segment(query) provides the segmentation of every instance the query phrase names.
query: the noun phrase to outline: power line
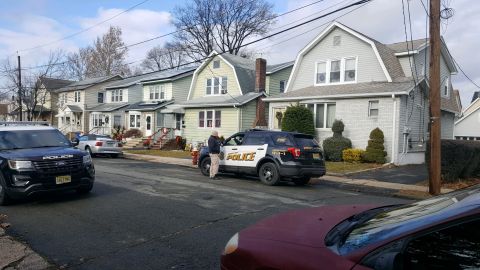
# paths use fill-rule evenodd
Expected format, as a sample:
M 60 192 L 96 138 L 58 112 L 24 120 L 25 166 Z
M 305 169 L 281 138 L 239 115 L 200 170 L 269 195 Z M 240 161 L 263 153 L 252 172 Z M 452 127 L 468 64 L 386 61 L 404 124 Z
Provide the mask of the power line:
M 474 85 L 478 88 L 480 89 L 480 88 L 479 84 L 478 84 L 471 79 L 464 71 L 452 55 L 452 58 L 457 67 L 458 67 L 464 76 Z
M 117 14 L 107 19 L 93 25 L 89 27 L 74 33 L 66 36 L 54 41 L 44 44 L 25 49 L 23 49 L 16 52 L 23 52 L 32 50 L 48 46 L 54 44 L 63 40 L 65 40 L 80 34 L 88 31 L 98 26 L 115 18 L 149 1 L 150 0 L 145 0 L 141 2 Z

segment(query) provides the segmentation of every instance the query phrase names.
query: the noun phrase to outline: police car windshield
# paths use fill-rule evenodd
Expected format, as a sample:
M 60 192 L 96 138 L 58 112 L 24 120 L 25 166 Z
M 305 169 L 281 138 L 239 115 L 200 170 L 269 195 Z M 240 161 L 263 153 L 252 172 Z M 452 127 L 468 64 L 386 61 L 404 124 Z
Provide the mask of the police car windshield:
M 27 149 L 31 148 L 50 147 L 63 147 L 70 146 L 70 142 L 66 138 L 66 137 L 57 130 L 18 130 L 10 131 L 0 131 L 0 150 Z

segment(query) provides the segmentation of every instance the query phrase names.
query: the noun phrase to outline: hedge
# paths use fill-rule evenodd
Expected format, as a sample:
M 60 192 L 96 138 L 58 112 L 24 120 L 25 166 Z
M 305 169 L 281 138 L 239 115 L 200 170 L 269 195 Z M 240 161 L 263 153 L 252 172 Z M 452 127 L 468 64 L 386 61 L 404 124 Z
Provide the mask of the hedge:
M 351 140 L 342 136 L 344 129 L 344 123 L 340 120 L 335 120 L 332 126 L 333 136 L 326 138 L 323 142 L 323 148 L 325 155 L 325 159 L 332 161 L 341 161 L 343 154 L 343 150 L 353 147 L 352 146 Z
M 366 150 L 362 157 L 363 160 L 367 162 L 373 162 L 382 164 L 386 162 L 386 158 L 387 152 L 385 151 L 384 144 L 384 136 L 383 131 L 379 128 L 377 127 L 371 131 L 370 136 Z
M 366 150 L 360 149 L 354 149 L 351 148 L 343 150 L 342 157 L 345 162 L 361 162 L 362 160 L 362 156 L 365 151 Z
M 454 182 L 461 178 L 464 179 L 479 176 L 480 172 L 480 142 L 476 141 L 452 140 L 441 140 L 441 168 L 442 180 L 445 182 Z M 429 159 L 429 143 L 427 143 L 426 159 L 427 166 L 430 166 Z
M 282 131 L 298 132 L 306 134 L 315 135 L 314 121 L 313 114 L 309 109 L 304 106 L 289 106 L 286 110 L 281 121 L 282 125 Z

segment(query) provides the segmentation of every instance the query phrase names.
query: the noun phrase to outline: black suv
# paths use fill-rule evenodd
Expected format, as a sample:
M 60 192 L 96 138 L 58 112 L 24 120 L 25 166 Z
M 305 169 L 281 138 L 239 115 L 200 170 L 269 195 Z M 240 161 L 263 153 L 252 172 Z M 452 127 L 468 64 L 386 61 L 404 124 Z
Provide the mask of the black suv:
M 80 193 L 88 193 L 93 187 L 95 176 L 95 172 L 91 157 L 88 153 L 74 148 L 69 140 L 58 130 L 43 122 L 0 122 L 0 205 L 6 205 L 13 199 L 17 199 L 43 192 L 73 189 Z
M 237 133 L 225 140 L 222 144 L 220 156 L 220 166 L 219 171 L 240 174 L 257 175 L 264 184 L 271 185 L 276 185 L 282 180 L 290 180 L 299 185 L 303 185 L 308 183 L 311 177 L 319 177 L 324 175 L 326 171 L 322 150 L 313 136 L 299 133 L 277 131 L 259 130 L 253 130 Z M 209 176 L 210 160 L 208 151 L 208 147 L 202 147 L 199 157 L 199 164 L 202 174 Z

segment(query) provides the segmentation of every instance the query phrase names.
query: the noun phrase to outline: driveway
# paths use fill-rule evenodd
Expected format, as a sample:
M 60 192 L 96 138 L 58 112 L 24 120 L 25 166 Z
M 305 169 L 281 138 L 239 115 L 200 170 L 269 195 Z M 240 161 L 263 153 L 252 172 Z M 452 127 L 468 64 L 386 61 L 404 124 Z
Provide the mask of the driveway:
M 81 196 L 71 193 L 23 202 L 7 207 L 0 207 L 0 213 L 6 213 L 12 226 L 8 232 L 29 243 L 32 248 L 57 266 L 66 269 L 219 269 L 219 256 L 226 243 L 233 234 L 267 216 L 289 210 L 331 204 L 371 203 L 380 204 L 403 203 L 403 199 L 367 195 L 338 189 L 318 184 L 302 187 L 287 185 L 273 187 L 262 185 L 256 180 L 224 176 L 222 180 L 214 181 L 202 176 L 198 170 L 179 166 L 121 159 L 96 158 L 97 182 L 91 194 Z
M 428 173 L 427 168 L 425 164 L 419 165 L 408 165 L 390 168 L 383 168 L 369 171 L 350 174 L 348 176 L 349 178 L 360 179 L 374 179 L 379 181 L 395 183 L 404 184 L 410 184 L 414 185 L 424 181 L 428 180 Z

